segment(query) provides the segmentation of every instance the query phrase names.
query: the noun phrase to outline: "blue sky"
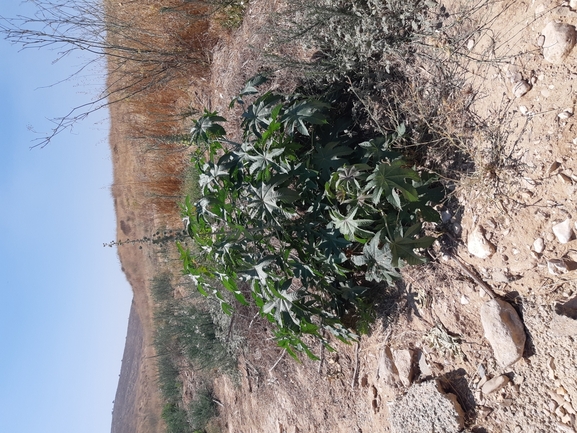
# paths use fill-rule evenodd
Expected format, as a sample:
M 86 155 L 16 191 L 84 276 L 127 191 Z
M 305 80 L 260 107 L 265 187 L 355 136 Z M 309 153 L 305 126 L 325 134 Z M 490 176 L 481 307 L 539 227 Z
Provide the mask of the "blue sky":
M 28 130 L 47 131 L 51 124 L 47 119 L 65 114 L 71 108 L 95 97 L 105 78 L 103 69 L 88 71 L 83 78 L 48 87 L 72 74 L 86 59 L 70 58 L 53 64 L 56 52 L 34 50 L 18 52 L 18 48 L 0 40 L 0 384 L 0 432 L 35 433 L 86 433 L 110 431 L 112 404 L 119 375 L 132 292 L 121 270 L 115 250 L 101 245 L 115 239 L 115 219 L 111 194 L 112 170 L 108 144 L 108 114 L 105 110 L 91 115 L 69 132 L 65 132 L 44 148 L 29 149 L 39 135 Z M 13 16 L 25 6 L 16 1 L 0 3 L 0 16 Z

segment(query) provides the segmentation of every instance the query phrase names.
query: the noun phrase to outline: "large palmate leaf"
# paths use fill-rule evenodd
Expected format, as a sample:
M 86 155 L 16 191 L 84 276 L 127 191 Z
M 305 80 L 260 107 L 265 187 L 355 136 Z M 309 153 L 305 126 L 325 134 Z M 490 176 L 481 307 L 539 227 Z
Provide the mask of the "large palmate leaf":
M 219 122 L 225 122 L 226 119 L 216 114 L 216 112 L 210 112 L 205 110 L 205 114 L 199 119 L 194 122 L 194 125 L 191 130 L 191 142 L 196 143 L 206 142 L 215 137 L 223 137 L 226 133 L 223 127 Z
M 267 81 L 267 77 L 261 74 L 257 74 L 246 82 L 244 87 L 239 94 L 242 96 L 258 93 L 257 87 L 261 85 Z
M 237 96 L 232 99 L 229 105 L 229 108 L 234 108 L 235 103 L 244 104 L 243 97 L 249 95 L 258 93 L 257 87 L 261 85 L 267 81 L 267 77 L 261 74 L 258 74 L 251 78 L 245 83 L 244 87 Z
M 390 150 L 390 145 L 392 140 L 388 137 L 381 136 L 358 144 L 364 150 L 363 161 L 368 162 L 370 158 L 374 161 L 379 162 L 386 159 L 392 160 L 397 159 L 400 155 L 399 153 Z
M 393 261 L 393 254 L 388 243 L 384 242 L 382 247 L 379 247 L 381 240 L 381 232 L 378 232 L 370 241 L 363 246 L 363 255 L 355 255 L 351 257 L 351 261 L 358 266 L 366 266 L 365 278 L 369 281 L 374 281 L 378 282 L 383 281 L 390 283 L 395 279 L 400 278 L 400 274 L 395 268 Z
M 293 213 L 280 206 L 279 202 L 291 203 L 299 199 L 300 195 L 295 191 L 288 188 L 282 188 L 276 189 L 280 182 L 273 183 L 267 183 L 261 182 L 258 187 L 251 186 L 252 193 L 250 202 L 248 204 L 252 218 L 260 218 L 265 219 L 268 217 L 272 217 L 276 219 L 275 216 L 280 214 L 287 218 L 291 217 Z
M 282 99 L 281 95 L 276 95 L 271 93 L 267 93 L 260 97 L 252 104 L 248 108 L 242 115 L 243 119 L 242 126 L 246 132 L 251 131 L 256 137 L 261 137 L 261 132 L 266 129 L 272 120 L 271 114 L 273 110 Z
M 432 245 L 436 238 L 426 236 L 418 238 L 413 237 L 421 231 L 421 223 L 416 223 L 405 231 L 401 226 L 395 233 L 394 239 L 390 241 L 390 246 L 393 256 L 393 265 L 398 267 L 400 258 L 408 264 L 413 265 L 421 264 L 426 262 L 426 258 L 419 255 L 414 251 L 415 249 L 426 248 Z
M 315 147 L 312 159 L 314 167 L 321 172 L 321 182 L 325 182 L 328 181 L 332 173 L 341 166 L 345 165 L 346 161 L 343 157 L 352 154 L 353 150 L 346 146 L 341 145 L 338 141 L 323 144 L 321 143 L 315 143 Z
M 217 183 L 219 178 L 228 175 L 228 169 L 220 164 L 215 164 L 208 161 L 203 168 L 203 173 L 200 174 L 199 181 L 199 186 L 204 193 L 206 187 L 210 191 L 216 191 Z
M 373 236 L 372 232 L 363 229 L 360 227 L 370 225 L 374 221 L 367 219 L 355 219 L 356 214 L 360 208 L 356 207 L 346 216 L 343 216 L 337 209 L 331 209 L 330 216 L 335 228 L 338 229 L 345 238 L 350 241 L 357 240 L 356 235 L 358 234 L 364 237 Z
M 238 275 L 242 278 L 246 280 L 258 280 L 261 284 L 266 285 L 268 277 L 270 279 L 269 273 L 265 271 L 274 261 L 274 257 L 268 256 L 261 260 L 257 263 L 253 265 L 253 267 L 249 269 L 239 270 Z
M 321 125 L 327 123 L 328 116 L 323 112 L 331 106 L 316 100 L 305 100 L 303 101 L 297 101 L 287 108 L 281 117 L 281 121 L 285 126 L 285 131 L 290 135 L 294 134 L 295 129 L 303 135 L 308 136 L 309 134 L 305 121 L 310 124 Z
M 257 149 L 253 147 L 251 154 L 245 152 L 244 158 L 250 162 L 249 171 L 250 174 L 253 174 L 258 171 L 259 172 L 266 170 L 270 166 L 278 167 L 278 163 L 276 159 L 278 157 L 284 153 L 284 149 L 282 148 L 272 149 L 268 148 L 262 149 Z
M 289 317 L 296 326 L 300 325 L 300 321 L 294 312 L 295 308 L 293 304 L 298 298 L 298 292 L 292 292 L 289 293 L 285 287 L 290 286 L 291 280 L 285 282 L 281 290 L 275 290 L 272 298 L 263 306 L 262 311 L 265 314 L 272 314 L 276 322 L 281 326 L 285 324 L 284 320 L 287 315 Z
M 366 177 L 365 171 L 371 168 L 368 164 L 355 164 L 344 166 L 339 168 L 336 174 L 335 185 L 335 189 L 343 188 L 348 191 L 357 191 L 361 189 L 360 182 L 362 180 Z
M 334 230 L 321 230 L 319 233 L 321 241 L 318 246 L 318 248 L 329 261 L 339 264 L 347 260 L 346 255 L 342 252 L 352 243 L 343 237 L 341 232 Z
M 385 195 L 386 200 L 396 208 L 401 210 L 401 205 L 400 198 L 397 192 L 398 189 L 408 201 L 414 201 L 418 200 L 418 194 L 415 188 L 409 180 L 420 180 L 418 173 L 411 169 L 404 167 L 407 164 L 402 160 L 396 160 L 389 163 L 383 163 L 379 164 L 371 175 L 367 179 L 367 183 L 365 187 L 365 192 L 372 192 L 373 202 L 377 205 L 380 201 L 381 195 Z

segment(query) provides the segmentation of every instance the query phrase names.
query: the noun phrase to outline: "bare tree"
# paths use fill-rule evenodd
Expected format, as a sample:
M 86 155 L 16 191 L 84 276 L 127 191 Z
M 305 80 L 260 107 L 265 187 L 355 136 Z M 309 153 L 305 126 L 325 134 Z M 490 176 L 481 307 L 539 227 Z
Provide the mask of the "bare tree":
M 213 40 L 208 34 L 208 17 L 213 7 L 209 2 L 190 0 L 165 0 L 161 6 L 159 0 L 129 1 L 124 3 L 110 0 L 97 1 L 85 0 L 27 0 L 36 9 L 32 15 L 11 17 L 0 17 L 0 34 L 8 41 L 25 49 L 52 49 L 55 53 L 55 61 L 79 52 L 91 54 L 85 64 L 64 80 L 70 79 L 80 74 L 92 65 L 105 59 L 107 67 L 107 78 L 105 88 L 96 98 L 73 108 L 63 116 L 52 119 L 54 125 L 45 137 L 40 138 L 33 147 L 44 147 L 57 135 L 98 110 L 167 84 L 176 76 L 184 74 L 200 74 L 205 71 L 209 61 L 208 52 Z

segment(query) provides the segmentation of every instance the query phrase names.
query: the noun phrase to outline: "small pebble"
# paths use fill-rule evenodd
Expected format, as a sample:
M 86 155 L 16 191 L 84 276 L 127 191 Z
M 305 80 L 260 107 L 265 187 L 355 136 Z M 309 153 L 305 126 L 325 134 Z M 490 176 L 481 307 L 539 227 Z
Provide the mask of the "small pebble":
M 554 161 L 549 167 L 547 171 L 547 174 L 551 174 L 557 170 L 561 165 L 562 164 L 558 161 Z
M 571 185 L 573 182 L 570 176 L 567 175 L 563 173 L 558 173 L 558 178 L 565 184 Z
M 522 97 L 524 95 L 531 90 L 532 86 L 525 80 L 521 80 L 516 83 L 513 87 L 513 93 L 516 98 Z
M 533 246 L 533 250 L 537 253 L 539 254 L 543 252 L 545 248 L 545 246 L 543 238 L 538 238 L 534 241 Z
M 486 239 L 484 230 L 481 226 L 476 226 L 473 230 L 468 236 L 467 243 L 468 252 L 477 257 L 484 259 L 489 257 L 496 252 L 496 247 L 490 242 Z
M 565 395 L 567 393 L 566 389 L 562 386 L 560 386 L 556 389 L 556 393 L 560 395 Z
M 554 259 L 547 261 L 547 265 L 549 273 L 553 275 L 560 275 L 564 274 L 568 272 L 568 269 L 566 264 L 564 260 L 560 259 Z
M 482 386 L 481 391 L 485 395 L 492 393 L 500 389 L 505 386 L 509 382 L 509 378 L 505 375 L 501 375 L 493 378 L 489 380 Z
M 555 235 L 557 239 L 560 243 L 565 244 L 569 242 L 573 238 L 573 234 L 572 225 L 570 219 L 566 219 L 566 220 L 553 226 L 552 230 Z
M 440 214 L 441 216 L 442 223 L 447 223 L 451 220 L 452 216 L 450 212 L 447 210 L 442 210 Z

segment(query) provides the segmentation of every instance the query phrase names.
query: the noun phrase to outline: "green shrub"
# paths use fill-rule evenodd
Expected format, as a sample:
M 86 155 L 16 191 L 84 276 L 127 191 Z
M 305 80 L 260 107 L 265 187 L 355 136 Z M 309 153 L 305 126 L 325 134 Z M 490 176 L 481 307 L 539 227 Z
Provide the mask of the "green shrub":
M 398 269 L 405 264 L 419 264 L 425 261 L 417 249 L 429 247 L 434 239 L 420 236 L 422 221 L 438 221 L 439 215 L 431 206 L 444 196 L 429 173 L 416 171 L 391 147 L 405 134 L 403 125 L 387 135 L 366 139 L 352 125 L 348 96 L 338 88 L 327 90 L 325 100 L 310 99 L 298 94 L 285 95 L 267 92 L 246 107 L 242 116 L 243 143 L 233 143 L 225 138 L 224 118 L 209 111 L 194 124 L 191 137 L 199 148 L 195 158 L 200 173 L 201 199 L 193 204 L 188 198 L 181 208 L 188 233 L 202 249 L 202 255 L 195 254 L 179 245 L 185 273 L 192 277 L 201 293 L 216 296 L 225 312 L 230 313 L 233 307 L 213 283 L 216 279 L 243 305 L 251 298 L 265 318 L 276 325 L 276 341 L 294 358 L 302 350 L 311 358 L 315 357 L 301 337 L 306 333 L 321 338 L 321 330 L 326 329 L 344 342 L 356 338 L 353 330 L 343 326 L 342 317 L 356 313 L 367 290 L 367 281 L 389 283 L 400 276 Z M 265 80 L 259 76 L 249 82 L 233 103 L 244 104 L 244 98 L 257 92 L 256 87 Z M 238 281 L 248 281 L 250 294 L 239 291 Z
M 152 295 L 154 300 L 158 303 L 164 303 L 173 299 L 173 295 L 174 289 L 171 283 L 171 279 L 169 273 L 165 273 L 157 276 L 152 280 L 151 289 Z
M 288 0 L 288 9 L 283 11 L 283 21 L 288 21 L 287 25 L 271 29 L 279 47 L 292 40 L 317 51 L 316 61 L 309 64 L 309 73 L 319 74 L 334 80 L 339 80 L 350 74 L 368 76 L 374 73 L 375 66 L 385 67 L 389 71 L 395 61 L 408 55 L 415 50 L 411 43 L 426 35 L 433 33 L 438 25 L 437 10 L 440 6 L 434 1 L 428 0 L 319 0 Z
M 155 310 L 155 345 L 159 358 L 159 369 L 161 384 L 171 384 L 170 376 L 173 372 L 170 368 L 172 356 L 183 356 L 197 369 L 221 369 L 227 371 L 234 367 L 234 359 L 221 340 L 217 339 L 215 323 L 204 302 L 187 300 L 177 300 L 173 298 L 174 289 L 171 283 L 170 275 L 162 274 L 154 278 L 152 285 L 153 296 L 157 302 Z M 162 385 L 167 387 L 167 393 L 172 395 L 173 387 L 169 385 Z M 175 370 L 176 376 L 179 371 Z
M 217 414 L 217 409 L 212 392 L 209 388 L 205 388 L 199 390 L 195 399 L 192 400 L 189 407 L 188 414 L 193 431 L 204 431 L 204 430 L 211 418 L 215 417 Z
M 166 402 L 174 402 L 181 398 L 182 385 L 180 381 L 178 368 L 175 365 L 170 355 L 168 354 L 160 354 L 157 359 L 158 375 L 159 387 Z
M 187 411 L 182 408 L 176 403 L 167 403 L 164 407 L 162 413 L 162 417 L 166 424 L 166 433 L 192 433 L 195 431 L 189 423 Z

